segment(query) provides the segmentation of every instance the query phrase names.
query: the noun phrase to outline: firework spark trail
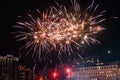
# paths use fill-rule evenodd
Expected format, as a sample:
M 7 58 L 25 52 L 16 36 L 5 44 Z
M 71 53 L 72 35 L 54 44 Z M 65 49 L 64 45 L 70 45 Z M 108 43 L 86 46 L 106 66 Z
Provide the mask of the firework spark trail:
M 84 11 L 82 11 L 80 5 L 74 0 L 72 3 L 72 8 L 70 8 L 70 9 L 64 6 L 60 5 L 56 2 L 56 3 L 59 7 L 59 9 L 58 9 L 55 7 L 50 7 L 50 10 L 51 11 L 41 14 L 38 9 L 37 11 L 41 16 L 42 14 L 42 19 L 38 16 L 35 20 L 32 15 L 28 14 L 27 13 L 28 17 L 29 15 L 30 21 L 26 22 L 17 22 L 18 25 L 14 27 L 16 27 L 20 29 L 20 31 L 18 31 L 16 37 L 18 41 L 27 41 L 25 47 L 25 48 L 29 48 L 29 49 L 27 53 L 27 56 L 29 52 L 33 50 L 33 54 L 32 57 L 36 56 L 40 56 L 37 58 L 41 58 L 41 54 L 46 53 L 44 54 L 50 53 L 53 51 L 57 51 L 58 53 L 58 55 L 62 55 L 62 53 L 69 53 L 73 52 L 72 47 L 73 44 L 76 45 L 76 49 L 78 47 L 83 47 L 81 46 L 85 43 L 89 45 L 97 43 L 95 42 L 99 43 L 100 42 L 93 38 L 93 35 L 104 29 L 99 24 L 103 22 L 105 19 L 103 18 L 103 14 L 105 11 L 100 12 L 98 15 L 95 15 L 95 13 L 99 5 L 100 4 L 96 5 L 93 9 L 94 4 L 94 0 L 92 2 Z M 73 10 L 70 10 L 71 9 Z

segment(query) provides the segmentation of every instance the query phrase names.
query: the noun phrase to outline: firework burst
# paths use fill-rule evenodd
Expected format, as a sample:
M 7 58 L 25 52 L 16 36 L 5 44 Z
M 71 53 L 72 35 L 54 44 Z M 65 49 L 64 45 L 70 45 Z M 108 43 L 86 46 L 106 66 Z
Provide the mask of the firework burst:
M 103 11 L 98 14 L 95 13 L 99 5 L 94 6 L 94 0 L 93 1 L 90 6 L 88 6 L 83 12 L 81 9 L 79 4 L 74 0 L 73 2 L 72 0 L 72 7 L 70 8 L 60 5 L 57 3 L 56 3 L 59 8 L 53 7 L 50 8 L 50 11 L 46 12 L 47 13 L 43 12 L 42 17 L 38 16 L 37 18 L 33 18 L 33 16 L 29 14 L 28 15 L 30 19 L 28 20 L 30 21 L 21 22 L 17 22 L 17 26 L 14 26 L 20 29 L 20 30 L 15 33 L 17 33 L 16 37 L 18 41 L 26 41 L 26 43 L 24 47 L 28 49 L 28 52 L 25 54 L 27 54 L 31 51 L 33 51 L 33 57 L 35 56 L 39 56 L 39 59 L 42 54 L 49 54 L 47 53 L 53 54 L 50 52 L 55 51 L 59 52 L 58 53 L 57 55 L 62 55 L 62 53 L 69 53 L 69 56 L 73 51 L 72 45 L 75 45 L 74 48 L 81 48 L 85 43 L 89 45 L 97 43 L 99 43 L 99 41 L 94 38 L 94 34 L 95 34 L 104 29 L 100 25 L 105 19 L 104 20 L 103 13 L 106 11 Z M 37 10 L 39 14 L 39 10 Z

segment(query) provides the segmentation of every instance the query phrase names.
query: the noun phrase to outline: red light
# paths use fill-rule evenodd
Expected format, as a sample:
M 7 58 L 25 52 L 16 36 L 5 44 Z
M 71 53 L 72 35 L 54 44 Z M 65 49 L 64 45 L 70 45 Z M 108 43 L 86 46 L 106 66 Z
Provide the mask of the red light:
M 71 68 L 66 68 L 66 73 L 70 73 L 71 72 Z
M 68 74 L 70 71 L 70 69 L 68 68 L 66 70 Z
M 57 78 L 57 73 L 55 71 L 53 74 L 54 79 L 56 76 Z
M 43 80 L 43 76 L 42 78 L 41 76 L 39 80 Z

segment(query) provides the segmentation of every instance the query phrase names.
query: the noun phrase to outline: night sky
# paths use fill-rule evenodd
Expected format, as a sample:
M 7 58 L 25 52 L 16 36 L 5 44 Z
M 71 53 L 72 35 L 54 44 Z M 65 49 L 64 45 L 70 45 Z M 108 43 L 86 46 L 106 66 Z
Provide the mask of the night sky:
M 19 48 L 21 44 L 20 42 L 17 42 L 12 34 L 9 34 L 15 29 L 11 26 L 14 26 L 18 20 L 17 16 L 21 16 L 25 14 L 30 11 L 32 11 L 38 9 L 42 12 L 43 11 L 46 9 L 48 9 L 50 6 L 51 5 L 55 4 L 54 0 L 1 0 L 0 5 L 0 54 L 3 55 L 9 54 L 13 54 L 16 56 L 20 55 L 22 53 L 19 53 Z M 97 38 L 101 43 L 102 44 L 98 44 L 89 48 L 90 47 L 85 48 L 85 54 L 81 53 L 83 56 L 87 56 L 96 55 L 100 57 L 102 61 L 120 61 L 120 26 L 120 4 L 119 0 L 95 0 L 96 2 L 94 3 L 99 3 L 100 5 L 98 11 L 105 10 L 108 12 L 106 13 L 105 14 L 105 18 L 107 18 L 107 20 L 101 25 L 107 30 L 100 32 L 102 33 L 98 34 Z M 80 2 L 81 6 L 86 6 L 93 0 L 76 0 Z M 67 6 L 71 5 L 70 4 L 70 0 L 55 0 L 57 1 L 61 4 L 65 4 Z M 111 19 L 111 17 L 119 17 L 116 19 Z M 111 51 L 111 53 L 106 52 L 108 51 Z

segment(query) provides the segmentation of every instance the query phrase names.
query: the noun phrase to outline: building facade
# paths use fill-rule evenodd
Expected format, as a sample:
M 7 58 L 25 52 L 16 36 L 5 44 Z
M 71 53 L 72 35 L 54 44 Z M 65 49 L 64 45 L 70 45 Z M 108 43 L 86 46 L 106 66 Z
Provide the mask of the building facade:
M 118 65 L 116 64 L 112 64 L 110 65 L 99 65 L 88 67 L 83 67 L 77 68 L 72 72 L 69 74 L 68 73 L 67 80 L 120 80 L 120 69 Z
M 17 71 L 16 73 L 17 70 L 16 69 L 18 58 L 15 57 L 11 55 L 6 55 L 8 56 L 0 56 L 0 80 L 18 80 L 16 79 L 16 75 Z
M 18 65 L 17 69 L 18 67 L 17 72 L 17 80 L 34 80 L 33 77 L 33 71 L 31 69 L 27 68 L 26 67 L 22 65 Z

